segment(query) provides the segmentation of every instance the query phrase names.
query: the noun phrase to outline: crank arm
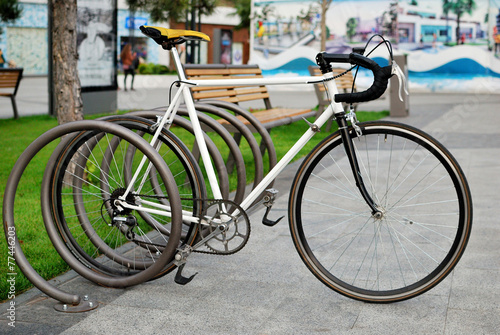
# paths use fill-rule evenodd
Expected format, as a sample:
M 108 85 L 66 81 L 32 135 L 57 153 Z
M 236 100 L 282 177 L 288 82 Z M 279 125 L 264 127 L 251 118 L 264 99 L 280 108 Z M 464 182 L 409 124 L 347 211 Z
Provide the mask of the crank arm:
M 215 230 L 198 242 L 196 245 L 192 246 L 192 249 L 195 250 L 202 246 L 209 240 L 216 236 L 220 235 L 221 234 L 228 229 L 228 226 L 220 225 L 218 225 L 216 230 Z

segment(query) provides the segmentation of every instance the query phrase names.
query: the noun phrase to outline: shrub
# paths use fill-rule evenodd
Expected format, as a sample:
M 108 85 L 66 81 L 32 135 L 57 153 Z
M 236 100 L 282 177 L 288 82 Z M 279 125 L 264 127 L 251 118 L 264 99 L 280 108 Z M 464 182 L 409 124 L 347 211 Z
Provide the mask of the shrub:
M 143 63 L 139 65 L 138 69 L 138 73 L 140 74 L 144 74 L 148 75 L 153 74 L 167 74 L 171 73 L 171 72 L 167 66 L 159 64 L 149 63 Z

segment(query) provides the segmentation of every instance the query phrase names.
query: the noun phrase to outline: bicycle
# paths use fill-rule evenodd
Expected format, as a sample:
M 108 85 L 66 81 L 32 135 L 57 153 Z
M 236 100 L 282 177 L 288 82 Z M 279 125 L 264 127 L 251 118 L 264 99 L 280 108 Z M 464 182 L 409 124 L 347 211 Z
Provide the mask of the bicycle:
M 392 58 L 390 43 L 384 40 L 378 44 L 388 46 L 391 64 L 383 67 L 363 55 L 366 47 L 347 55 L 319 53 L 316 58 L 323 77 L 187 80 L 176 47 L 188 40 L 209 41 L 209 37 L 200 32 L 141 26 L 141 31 L 169 51 L 179 74 L 178 89 L 165 112 L 155 122 L 130 116 L 111 117 L 106 123 L 116 123 L 110 129 L 97 120 L 95 127 L 90 122 L 84 129 L 63 127 L 50 138 L 71 134 L 55 151 L 46 172 L 42 193 L 44 221 L 53 243 L 68 263 L 84 276 L 105 285 L 123 287 L 159 277 L 178 267 L 175 281 L 184 285 L 195 277 L 184 278 L 182 271 L 191 253 L 198 251 L 220 254 L 232 254 L 244 247 L 250 235 L 250 223 L 246 213 L 262 203 L 267 207 L 262 223 L 272 226 L 279 222 L 268 218 L 276 193 L 269 185 L 298 152 L 330 118 L 338 123 L 338 130 L 325 138 L 308 154 L 300 166 L 291 186 L 288 219 L 294 245 L 306 267 L 325 285 L 346 296 L 367 302 L 386 303 L 412 298 L 433 288 L 451 272 L 465 250 L 472 226 L 472 200 L 466 179 L 458 163 L 447 149 L 425 132 L 404 124 L 386 121 L 358 122 L 353 112 L 346 113 L 341 104 L 374 100 L 383 95 L 392 74 L 402 79 L 402 73 Z M 211 162 L 214 155 L 207 144 L 189 88 L 193 85 L 199 86 L 255 85 L 324 83 L 332 103 L 308 128 L 298 141 L 241 202 L 231 201 L 219 185 L 220 178 Z M 344 63 L 367 68 L 373 72 L 374 84 L 364 92 L 338 94 L 329 63 Z M 184 145 L 169 131 L 170 125 L 183 123 L 175 117 L 182 101 L 189 117 L 208 181 L 205 186 L 200 167 Z M 120 246 L 127 240 L 150 256 L 130 256 Z M 179 161 L 184 178 L 176 179 L 175 166 L 168 168 L 159 161 Z M 128 147 L 117 151 L 121 140 L 108 139 L 108 133 L 127 140 Z M 113 246 L 107 239 L 112 230 L 122 240 Z M 6 190 L 6 198 L 11 199 L 18 173 Z M 14 224 L 11 213 L 3 214 L 5 228 Z M 184 180 L 189 180 L 188 193 L 179 196 Z M 88 194 L 97 199 L 93 207 L 83 200 Z M 166 159 L 161 156 L 166 147 L 173 152 L 173 158 Z M 97 176 L 98 182 L 88 182 L 87 173 Z M 154 153 L 143 146 L 146 135 Z M 14 200 L 7 200 L 3 210 L 12 208 Z M 127 135 L 123 128 L 135 131 L 136 136 Z M 89 161 L 99 172 L 89 172 Z M 100 261 L 96 254 L 105 255 L 105 261 Z M 120 161 L 120 167 L 114 168 L 113 161 Z M 66 185 L 67 175 L 75 180 Z M 99 232 L 105 222 L 109 229 Z M 75 160 L 77 169 L 68 168 Z M 101 139 L 107 139 L 97 152 Z M 89 192 L 92 187 L 100 191 Z M 76 219 L 70 217 L 76 211 Z

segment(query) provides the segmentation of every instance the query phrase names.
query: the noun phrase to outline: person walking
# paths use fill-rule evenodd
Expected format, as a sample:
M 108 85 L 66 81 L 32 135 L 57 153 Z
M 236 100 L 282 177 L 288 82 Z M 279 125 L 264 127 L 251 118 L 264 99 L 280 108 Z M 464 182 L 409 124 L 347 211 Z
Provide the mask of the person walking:
M 1 48 L 0 51 L 0 68 L 4 68 L 4 67 L 6 63 L 6 61 L 3 55 L 3 52 Z
M 131 81 L 130 90 L 134 90 L 133 86 L 134 84 L 135 71 L 134 60 L 136 59 L 137 55 L 136 53 L 132 53 L 131 45 L 130 44 L 126 44 L 123 49 L 120 55 L 120 57 L 124 72 L 124 90 L 127 91 L 127 76 L 130 74 L 132 78 Z

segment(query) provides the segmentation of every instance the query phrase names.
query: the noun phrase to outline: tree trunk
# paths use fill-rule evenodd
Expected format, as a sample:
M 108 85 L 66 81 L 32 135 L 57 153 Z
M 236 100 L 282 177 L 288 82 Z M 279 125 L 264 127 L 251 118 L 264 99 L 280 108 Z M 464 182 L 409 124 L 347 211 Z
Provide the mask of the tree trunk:
M 460 13 L 457 13 L 457 19 L 456 36 L 456 40 L 458 46 L 460 43 L 460 17 L 461 17 Z
M 76 29 L 77 15 L 77 0 L 50 0 L 52 5 L 52 15 L 53 19 L 52 30 L 52 53 L 54 89 L 54 106 L 59 124 L 83 119 L 81 91 L 81 86 L 77 70 L 78 51 L 77 50 L 77 33 Z
M 326 40 L 327 36 L 326 31 L 326 13 L 329 7 L 329 1 L 327 0 L 322 0 L 321 3 L 321 19 L 320 23 L 321 27 L 321 38 L 320 51 L 326 51 Z

